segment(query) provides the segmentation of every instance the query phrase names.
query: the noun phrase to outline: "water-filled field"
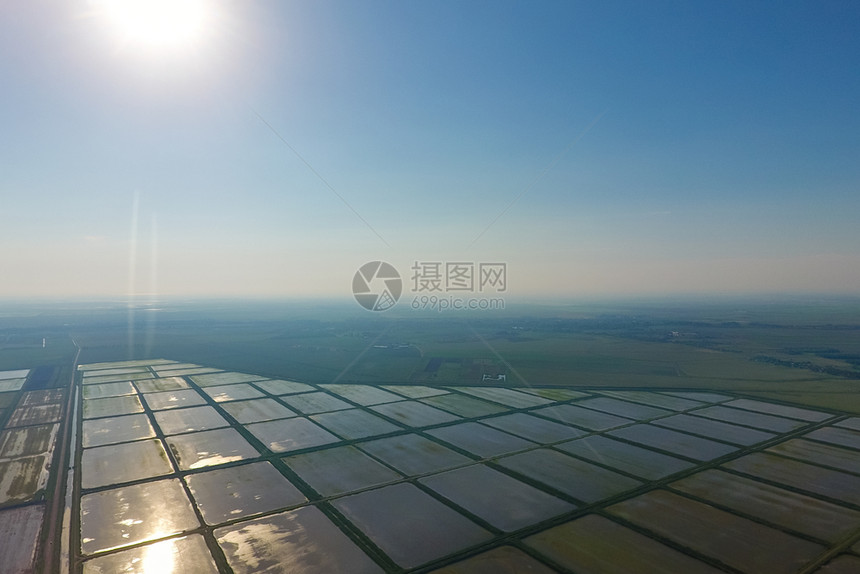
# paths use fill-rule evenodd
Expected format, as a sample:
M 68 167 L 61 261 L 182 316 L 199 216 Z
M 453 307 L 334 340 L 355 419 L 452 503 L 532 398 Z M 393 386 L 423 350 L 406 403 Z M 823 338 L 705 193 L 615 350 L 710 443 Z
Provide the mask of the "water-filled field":
M 62 390 L 16 391 L 0 439 L 0 529 L 14 520 L 22 525 L 0 537 L 0 549 L 22 571 L 37 558 L 39 532 L 56 520 L 56 535 L 67 552 L 58 559 L 69 572 L 369 572 L 476 573 L 517 568 L 531 572 L 813 572 L 824 565 L 851 569 L 860 558 L 860 424 L 857 417 L 832 409 L 806 408 L 724 392 L 576 389 L 536 387 L 313 384 L 162 360 L 83 365 L 73 388 L 72 413 L 64 415 Z M 73 420 L 68 468 L 52 465 L 59 430 L 68 415 Z M 49 516 L 48 485 L 65 483 L 68 507 L 61 516 Z

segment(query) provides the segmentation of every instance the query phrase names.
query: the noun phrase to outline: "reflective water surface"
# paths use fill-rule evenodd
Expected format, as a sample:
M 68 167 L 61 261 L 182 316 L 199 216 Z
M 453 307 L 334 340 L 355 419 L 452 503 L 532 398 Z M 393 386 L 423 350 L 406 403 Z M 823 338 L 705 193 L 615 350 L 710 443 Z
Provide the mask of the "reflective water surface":
M 146 402 L 150 409 L 157 411 L 162 410 L 203 405 L 207 403 L 204 398 L 198 391 L 191 389 L 182 389 L 173 391 L 155 392 L 143 395 Z
M 356 409 L 350 409 L 335 412 L 313 415 L 309 418 L 334 433 L 347 440 L 359 439 L 394 432 L 403 429 L 396 425 L 364 410 Z
M 201 387 L 240 383 L 265 380 L 265 377 L 261 377 L 256 375 L 243 373 L 227 372 L 222 373 L 214 373 L 210 374 L 194 375 L 189 378 Z
M 188 536 L 161 541 L 86 561 L 83 566 L 83 574 L 217 574 L 218 570 L 202 536 L 198 535 Z
M 524 413 L 513 413 L 513 414 L 483 419 L 481 423 L 539 443 L 552 443 L 585 435 L 585 431 L 537 417 Z
M 400 402 L 389 403 L 370 407 L 375 411 L 409 426 L 414 427 L 421 427 L 444 423 L 459 420 L 459 417 L 419 402 L 411 401 L 402 401 Z
M 448 443 L 481 457 L 490 457 L 538 446 L 536 443 L 476 422 L 468 422 L 430 430 L 427 433 Z
M 319 392 L 282 396 L 282 400 L 298 411 L 304 414 L 314 414 L 351 408 L 351 405 L 327 393 Z
M 707 470 L 671 484 L 672 488 L 704 498 L 744 514 L 753 516 L 809 536 L 830 541 L 836 541 L 860 524 L 860 512 L 744 477 L 717 470 Z
M 233 384 L 229 385 L 211 386 L 203 388 L 203 392 L 207 394 L 217 402 L 238 401 L 236 400 L 261 398 L 265 396 L 261 391 L 248 384 Z
M 306 418 L 295 418 L 250 424 L 246 428 L 257 437 L 271 452 L 285 452 L 324 445 L 329 443 L 338 442 L 338 438 Z
M 357 444 L 360 448 L 380 459 L 407 475 L 419 475 L 431 472 L 443 470 L 471 463 L 471 459 L 422 436 L 414 434 L 407 434 L 394 437 L 380 439 Z
M 491 534 L 452 509 L 410 484 L 402 483 L 334 500 L 333 505 L 355 524 L 395 562 L 402 567 L 413 567 L 492 538 Z
M 506 475 L 480 464 L 469 466 L 420 479 L 420 482 L 453 502 L 505 532 L 513 531 L 573 510 L 575 506 Z
M 592 502 L 641 486 L 641 482 L 637 480 L 550 449 L 539 449 L 499 459 L 498 464 L 552 487 L 581 501 Z
M 103 418 L 84 421 L 82 432 L 82 443 L 85 448 L 116 443 L 125 442 L 155 437 L 155 433 L 147 415 L 142 413 L 115 417 Z
M 505 412 L 509 409 L 497 403 L 493 403 L 468 396 L 458 394 L 450 393 L 442 395 L 426 398 L 422 400 L 423 403 L 442 409 L 463 417 L 470 418 Z
M 557 572 L 518 549 L 510 546 L 501 546 L 468 559 L 437 570 L 433 570 L 430 574 L 551 574 Z
M 382 389 L 366 385 L 350 384 L 324 384 L 320 386 L 326 390 L 363 406 L 367 406 L 389 402 L 402 400 L 402 397 Z
M 224 428 L 167 437 L 167 442 L 181 469 L 186 470 L 218 465 L 259 456 L 259 452 L 234 429 L 230 428 Z
M 641 534 L 600 516 L 589 515 L 577 520 L 544 531 L 525 539 L 527 545 L 575 572 L 585 574 L 664 574 L 668 572 L 695 574 L 716 574 L 721 571 Z
M 189 385 L 180 377 L 169 377 L 167 378 L 162 378 L 140 381 L 135 382 L 135 385 L 141 393 L 148 393 L 164 391 L 169 391 L 185 389 L 189 388 Z
M 172 410 L 158 411 L 153 414 L 164 435 L 169 435 L 187 432 L 206 430 L 228 426 L 228 422 L 211 406 L 201 406 Z
M 525 393 L 512 389 L 492 387 L 454 387 L 459 391 L 473 396 L 516 408 L 534 407 L 535 406 L 551 404 L 552 400 L 529 393 Z
M 215 530 L 214 533 L 232 569 L 236 574 L 299 572 L 310 574 L 329 574 L 337 572 L 348 572 L 358 574 L 376 574 L 384 571 L 366 555 L 321 512 L 316 507 L 308 506 L 299 509 L 239 523 Z
M 590 430 L 604 430 L 633 423 L 633 420 L 610 414 L 569 404 L 562 404 L 532 411 L 533 413 L 568 424 Z
M 78 495 L 81 511 L 70 515 L 70 530 L 81 534 L 80 548 L 71 548 L 74 572 L 214 572 L 217 566 L 237 572 L 530 572 L 545 574 L 556 567 L 575 572 L 712 572 L 715 564 L 733 571 L 797 571 L 827 551 L 825 572 L 853 566 L 860 543 L 849 537 L 860 529 L 860 418 L 717 393 L 554 388 L 432 387 L 417 385 L 316 385 L 167 361 L 103 365 L 87 370 L 77 403 L 84 415 L 76 427 L 70 505 Z M 0 431 L 0 530 L 12 504 L 41 511 L 59 410 L 66 397 L 62 390 L 23 392 L 0 394 L 0 407 L 9 424 Z M 0 538 L 3 570 L 10 547 Z
M 860 506 L 860 476 L 855 475 L 765 453 L 754 453 L 724 464 L 727 468 L 796 488 L 808 492 L 855 504 Z
M 804 426 L 805 422 L 771 415 L 723 406 L 714 406 L 693 411 L 692 414 L 724 421 L 734 423 L 740 424 L 769 431 L 782 432 L 787 432 L 799 427 Z
M 344 446 L 291 456 L 283 459 L 286 464 L 313 488 L 323 496 L 329 496 L 346 493 L 368 487 L 398 480 L 404 477 L 374 460 L 353 446 Z
M 710 419 L 681 414 L 652 421 L 652 424 L 672 429 L 679 430 L 738 445 L 750 445 L 768 440 L 777 435 L 772 433 Z
M 795 571 L 823 550 L 822 546 L 696 501 L 665 491 L 656 490 L 611 506 L 609 512 L 708 556 L 717 557 L 723 562 L 744 572 L 759 572 L 790 573 Z
M 315 387 L 305 384 L 291 381 L 281 380 L 267 380 L 254 382 L 254 386 L 259 388 L 273 395 L 278 395 L 300 393 L 313 391 Z
M 577 405 L 607 413 L 635 419 L 648 419 L 670 415 L 671 411 L 661 408 L 649 406 L 609 397 L 597 397 L 576 402 Z
M 624 439 L 647 446 L 657 448 L 678 455 L 701 461 L 711 460 L 735 451 L 737 447 L 655 426 L 648 424 L 639 424 L 611 431 L 610 435 Z
M 247 516 L 298 505 L 308 500 L 304 495 L 268 462 L 259 462 L 188 475 L 185 479 L 206 523 L 211 525 L 215 525 Z
M 108 383 L 89 385 L 83 387 L 83 394 L 84 398 L 100 398 L 116 396 L 132 395 L 137 392 L 133 384 L 130 381 L 126 382 L 122 382 Z
M 157 439 L 139 441 L 84 449 L 81 461 L 81 488 L 93 488 L 170 474 L 173 470 L 161 441 Z
M 243 424 L 277 419 L 288 418 L 296 416 L 295 412 L 273 399 L 267 398 L 247 400 L 225 403 L 222 408 L 230 414 L 238 422 Z
M 81 539 L 82 551 L 87 554 L 169 536 L 198 527 L 199 523 L 178 479 L 168 479 L 93 493 L 81 496 Z
M 623 471 L 645 479 L 655 480 L 695 466 L 694 463 L 631 444 L 600 435 L 595 435 L 588 437 L 556 445 L 555 448 Z
M 425 386 L 415 385 L 382 385 L 382 388 L 399 394 L 408 398 L 422 398 L 440 395 L 450 392 L 441 388 L 433 388 Z

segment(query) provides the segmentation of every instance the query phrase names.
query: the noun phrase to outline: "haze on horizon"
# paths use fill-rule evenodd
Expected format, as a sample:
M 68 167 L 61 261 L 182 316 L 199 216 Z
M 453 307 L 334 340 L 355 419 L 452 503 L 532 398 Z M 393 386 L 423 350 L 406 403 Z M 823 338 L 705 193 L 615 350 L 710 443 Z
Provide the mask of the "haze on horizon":
M 0 10 L 0 298 L 152 295 L 348 296 L 353 272 L 368 260 L 388 260 L 405 275 L 414 261 L 506 262 L 511 296 L 804 292 L 860 294 L 860 77 L 858 70 L 860 4 L 851 1 L 761 3 L 581 2 L 282 2 L 214 0 L 199 2 L 207 12 L 175 38 L 122 28 L 105 13 L 106 2 L 45 0 L 12 3 Z

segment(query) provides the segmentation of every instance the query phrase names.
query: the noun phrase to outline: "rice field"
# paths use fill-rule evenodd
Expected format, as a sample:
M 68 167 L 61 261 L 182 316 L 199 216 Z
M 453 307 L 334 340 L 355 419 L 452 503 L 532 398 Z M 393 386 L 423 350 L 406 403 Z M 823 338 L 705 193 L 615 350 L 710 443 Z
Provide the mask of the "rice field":
M 58 572 L 89 573 L 391 572 L 396 573 L 581 572 L 782 572 L 801 573 L 850 571 L 860 560 L 860 421 L 835 409 L 803 408 L 729 392 L 448 386 L 315 384 L 219 370 L 202 365 L 158 360 L 82 365 L 74 383 L 70 414 L 63 411 L 68 391 L 15 391 L 0 436 L 0 554 L 5 572 L 34 572 L 45 558 L 40 536 L 56 531 Z M 66 494 L 66 512 L 51 517 L 51 485 L 58 482 Z M 69 441 L 69 461 L 56 460 L 59 438 Z M 58 431 L 65 420 L 73 421 L 68 437 Z M 0 381 L 22 379 L 14 372 Z

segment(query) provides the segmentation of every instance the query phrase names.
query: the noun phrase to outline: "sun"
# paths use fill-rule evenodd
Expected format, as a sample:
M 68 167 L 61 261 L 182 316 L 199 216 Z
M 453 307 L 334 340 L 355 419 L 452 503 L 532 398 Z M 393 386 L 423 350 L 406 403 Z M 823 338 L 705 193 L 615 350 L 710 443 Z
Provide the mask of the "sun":
M 200 40 L 210 22 L 212 15 L 211 8 L 212 0 L 94 0 L 93 4 L 108 22 L 110 26 L 123 42 L 155 48 L 174 47 L 195 44 Z

